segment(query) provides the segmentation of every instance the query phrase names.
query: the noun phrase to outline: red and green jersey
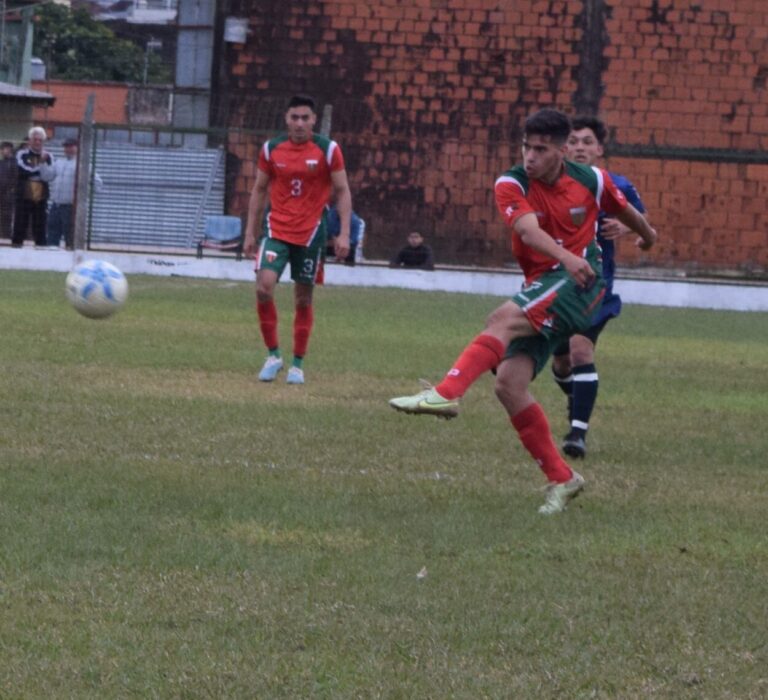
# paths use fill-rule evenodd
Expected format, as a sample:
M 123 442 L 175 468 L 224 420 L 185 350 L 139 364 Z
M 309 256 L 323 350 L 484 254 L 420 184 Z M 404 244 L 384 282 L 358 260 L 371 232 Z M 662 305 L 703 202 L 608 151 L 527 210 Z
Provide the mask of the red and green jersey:
M 589 248 L 595 245 L 598 215 L 602 210 L 609 214 L 620 213 L 628 204 L 623 193 L 616 187 L 607 171 L 591 166 L 565 161 L 563 173 L 552 186 L 536 179 L 530 180 L 522 166 L 516 166 L 499 177 L 495 184 L 495 194 L 497 205 L 507 225 L 512 227 L 517 219 L 525 214 L 532 213 L 536 215 L 539 227 L 546 232 L 559 244 L 578 256 L 586 257 Z M 512 248 L 528 283 L 559 264 L 551 258 L 525 245 L 517 235 L 512 234 Z
M 267 236 L 293 244 L 305 246 L 310 245 L 319 229 L 324 209 L 331 194 L 331 173 L 343 170 L 345 166 L 341 150 L 336 142 L 316 134 L 306 142 L 297 145 L 284 135 L 264 143 L 260 153 L 258 167 L 270 177 L 270 208 L 267 220 Z

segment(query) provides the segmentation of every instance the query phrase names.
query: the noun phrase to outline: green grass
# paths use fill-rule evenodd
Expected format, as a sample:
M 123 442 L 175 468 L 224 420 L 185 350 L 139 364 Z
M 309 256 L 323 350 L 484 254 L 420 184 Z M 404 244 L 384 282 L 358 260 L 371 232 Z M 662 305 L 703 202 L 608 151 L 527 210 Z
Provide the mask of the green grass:
M 493 394 L 490 376 L 482 379 L 464 400 L 462 417 L 450 423 L 393 413 L 385 399 L 417 389 L 416 378 L 438 379 L 499 299 L 390 290 L 319 288 L 305 387 L 260 384 L 255 375 L 263 359 L 250 284 L 132 276 L 129 304 L 106 322 L 81 319 L 64 302 L 63 275 L 0 271 L 0 698 L 762 698 L 768 695 L 768 539 L 766 525 L 768 482 L 768 315 L 629 307 L 599 341 L 601 393 L 582 470 L 589 488 L 561 517 L 538 516 L 543 476 L 521 448 Z M 566 431 L 563 398 L 546 373 L 532 386 L 559 437 Z M 284 286 L 278 296 L 284 347 L 290 348 L 290 289 Z

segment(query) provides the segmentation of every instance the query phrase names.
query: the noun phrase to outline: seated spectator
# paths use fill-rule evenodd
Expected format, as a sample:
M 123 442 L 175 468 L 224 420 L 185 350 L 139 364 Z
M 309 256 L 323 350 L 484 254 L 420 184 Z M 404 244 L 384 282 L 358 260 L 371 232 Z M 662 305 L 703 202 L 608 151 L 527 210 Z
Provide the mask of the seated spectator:
M 434 270 L 434 264 L 433 253 L 430 246 L 424 243 L 424 239 L 420 233 L 414 231 L 408 234 L 407 245 L 400 249 L 390 262 L 390 267 L 401 267 L 415 269 Z
M 365 221 L 353 211 L 351 215 L 350 230 L 350 246 L 348 255 L 343 262 L 347 265 L 354 266 L 356 261 L 362 260 L 362 254 L 363 242 L 365 231 Z M 326 256 L 333 257 L 335 254 L 333 242 L 334 238 L 339 235 L 341 226 L 339 215 L 334 204 L 330 204 L 326 211 L 326 220 L 327 242 Z

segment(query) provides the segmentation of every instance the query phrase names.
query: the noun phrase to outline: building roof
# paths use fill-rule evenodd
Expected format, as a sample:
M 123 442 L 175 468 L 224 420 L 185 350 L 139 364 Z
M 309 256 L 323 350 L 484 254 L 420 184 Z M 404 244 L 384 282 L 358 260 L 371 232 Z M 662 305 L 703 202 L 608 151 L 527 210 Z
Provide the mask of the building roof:
M 4 82 L 0 82 L 0 99 L 6 99 L 33 102 L 35 104 L 43 104 L 52 105 L 55 101 L 55 96 L 49 93 L 22 87 L 14 84 Z

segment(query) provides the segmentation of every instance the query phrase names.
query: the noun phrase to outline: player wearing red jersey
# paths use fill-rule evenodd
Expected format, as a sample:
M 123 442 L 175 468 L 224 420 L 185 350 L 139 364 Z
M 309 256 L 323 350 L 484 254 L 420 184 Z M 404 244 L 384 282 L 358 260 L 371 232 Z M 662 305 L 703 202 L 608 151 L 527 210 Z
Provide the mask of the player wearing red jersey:
M 597 216 L 601 209 L 612 214 L 643 237 L 656 237 L 646 221 L 626 200 L 605 171 L 565 161 L 566 142 L 572 128 L 566 114 L 546 108 L 529 117 L 525 122 L 522 151 L 524 163 L 499 177 L 495 185 L 496 204 L 512 234 L 512 245 L 525 276 L 524 289 L 491 313 L 482 332 L 467 346 L 440 384 L 414 395 L 392 399 L 390 405 L 401 412 L 430 414 L 448 418 L 458 415 L 459 399 L 479 376 L 489 370 L 496 370 L 495 390 L 522 442 L 549 480 L 545 502 L 538 511 L 548 515 L 564 510 L 568 502 L 582 490 L 585 480 L 564 462 L 554 442 L 546 416 L 529 391 L 529 385 L 558 344 L 577 331 L 586 329 L 605 289 L 600 270 L 600 250 L 595 241 Z
M 325 246 L 325 208 L 332 191 L 341 220 L 341 232 L 335 240 L 335 254 L 342 259 L 348 254 L 350 232 L 351 196 L 341 150 L 336 142 L 312 132 L 317 120 L 314 99 L 300 95 L 290 99 L 285 118 L 287 134 L 264 143 L 259 156 L 256 180 L 251 196 L 244 242 L 244 255 L 255 256 L 257 311 L 261 333 L 269 354 L 259 374 L 260 381 L 273 381 L 284 365 L 279 346 L 274 291 L 284 269 L 289 262 L 294 286 L 295 313 L 293 331 L 293 362 L 286 379 L 289 384 L 304 384 L 303 359 L 306 353 L 313 323 L 313 288 L 322 269 L 322 259 Z M 263 220 L 268 201 L 270 205 L 264 233 L 256 249 L 256 232 Z

